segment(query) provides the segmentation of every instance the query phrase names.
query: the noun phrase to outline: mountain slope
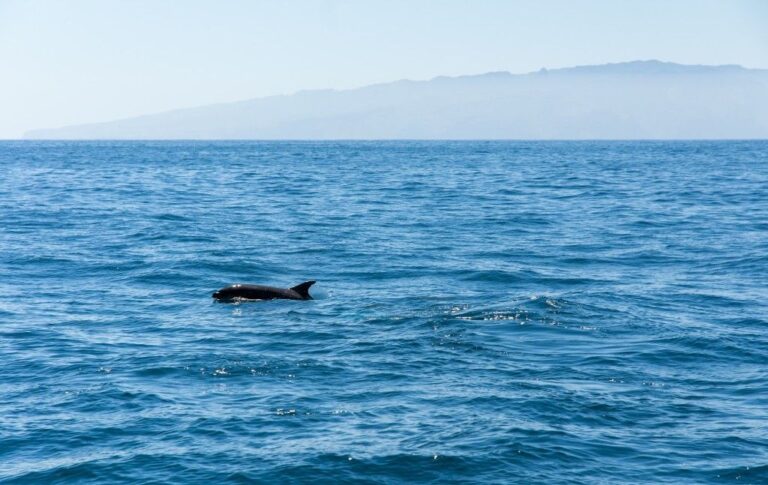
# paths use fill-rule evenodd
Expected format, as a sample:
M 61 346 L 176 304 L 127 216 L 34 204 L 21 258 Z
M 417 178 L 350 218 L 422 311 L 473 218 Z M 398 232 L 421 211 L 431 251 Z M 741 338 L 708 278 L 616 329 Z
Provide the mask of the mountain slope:
M 451 78 L 440 77 L 427 81 L 401 81 L 342 91 L 331 90 L 305 91 L 288 96 L 277 96 L 168 112 L 109 122 L 29 132 L 26 138 L 47 139 L 445 139 L 581 139 L 768 138 L 768 71 L 747 69 L 737 66 L 690 66 L 654 61 L 635 62 L 546 70 L 520 75 L 501 72 Z

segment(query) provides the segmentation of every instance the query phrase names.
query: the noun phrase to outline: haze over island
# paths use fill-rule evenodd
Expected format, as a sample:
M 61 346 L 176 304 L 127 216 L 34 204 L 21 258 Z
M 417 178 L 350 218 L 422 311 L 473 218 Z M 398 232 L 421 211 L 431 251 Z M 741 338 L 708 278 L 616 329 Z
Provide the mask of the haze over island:
M 768 70 L 744 68 L 736 65 L 708 66 L 679 64 L 649 60 L 538 71 L 526 74 L 512 74 L 505 71 L 455 77 L 437 77 L 427 81 L 404 80 L 366 86 L 358 89 L 301 91 L 291 95 L 266 97 L 164 112 L 113 121 L 30 131 L 24 135 L 29 139 L 377 139 L 731 139 L 768 138 Z

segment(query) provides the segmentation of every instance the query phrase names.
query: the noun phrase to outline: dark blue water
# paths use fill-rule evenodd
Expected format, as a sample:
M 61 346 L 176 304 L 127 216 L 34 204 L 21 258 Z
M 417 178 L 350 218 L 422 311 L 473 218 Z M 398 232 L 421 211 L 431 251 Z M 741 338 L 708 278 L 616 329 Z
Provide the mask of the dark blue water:
M 29 483 L 90 482 L 411 482 L 548 483 L 768 482 L 768 142 L 432 142 L 302 143 L 190 142 L 128 143 L 4 142 L 0 148 L 0 479 Z M 209 294 L 234 281 L 289 286 L 316 278 L 315 300 L 218 304 Z

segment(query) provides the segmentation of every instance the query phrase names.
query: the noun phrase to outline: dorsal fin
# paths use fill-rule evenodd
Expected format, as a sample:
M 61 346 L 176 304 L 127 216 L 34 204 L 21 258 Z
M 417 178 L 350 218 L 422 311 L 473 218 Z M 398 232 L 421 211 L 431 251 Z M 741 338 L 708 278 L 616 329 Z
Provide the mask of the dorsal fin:
M 302 298 L 307 299 L 313 299 L 309 294 L 309 288 L 317 282 L 314 280 L 310 280 L 295 286 L 290 289 L 299 294 Z

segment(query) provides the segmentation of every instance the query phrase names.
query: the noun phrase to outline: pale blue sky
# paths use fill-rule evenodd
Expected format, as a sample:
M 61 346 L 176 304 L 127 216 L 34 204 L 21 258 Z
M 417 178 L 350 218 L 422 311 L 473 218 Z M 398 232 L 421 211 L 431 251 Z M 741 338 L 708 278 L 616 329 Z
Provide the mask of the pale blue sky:
M 84 0 L 0 0 L 0 138 L 17 138 L 29 129 L 102 121 L 171 109 L 320 88 L 347 88 L 400 79 L 428 79 L 438 75 L 457 75 L 503 70 L 520 73 L 539 69 L 642 59 L 655 59 L 690 64 L 738 64 L 755 68 L 768 68 L 768 0 L 463 0 L 315 1 Z

